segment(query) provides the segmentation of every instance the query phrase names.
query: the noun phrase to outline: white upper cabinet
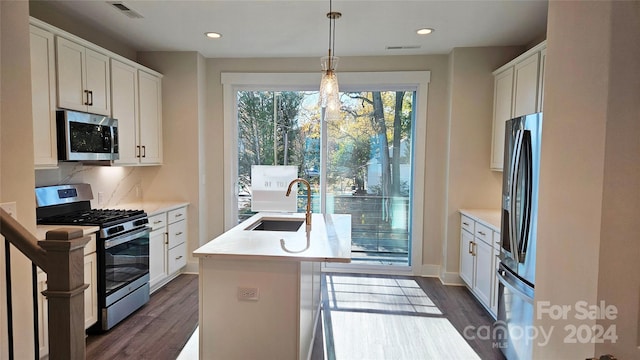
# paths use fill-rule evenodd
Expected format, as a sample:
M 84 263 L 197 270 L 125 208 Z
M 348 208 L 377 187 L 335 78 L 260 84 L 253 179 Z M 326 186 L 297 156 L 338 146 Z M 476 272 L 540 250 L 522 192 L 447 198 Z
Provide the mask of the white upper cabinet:
M 540 72 L 538 83 L 539 84 L 538 105 L 537 112 L 543 112 L 544 94 L 544 86 L 545 84 L 544 79 L 546 60 L 546 52 L 547 52 L 546 48 L 543 48 L 540 53 Z
M 544 63 L 546 59 L 546 41 L 544 41 L 495 71 L 494 72 L 494 105 L 492 141 L 492 149 L 490 166 L 492 170 L 502 171 L 503 167 L 505 122 L 512 118 L 542 111 L 542 105 L 544 70 Z
M 119 134 L 119 160 L 114 162 L 118 165 L 158 165 L 162 163 L 161 77 L 157 76 L 116 60 L 111 60 L 112 111 L 113 117 L 118 120 Z
M 513 68 L 509 68 L 494 76 L 494 98 L 493 131 L 491 161 L 490 168 L 498 170 L 502 169 L 504 149 L 504 142 L 505 122 L 511 118 L 512 108 L 513 76 L 514 72 Z
M 142 71 L 138 71 L 138 81 L 139 91 L 138 96 L 139 104 L 140 138 L 140 145 L 139 155 L 141 164 L 161 164 L 163 155 L 162 148 L 162 95 L 161 78 L 155 75 Z
M 514 68 L 514 80 L 513 103 L 513 117 L 517 117 L 523 115 L 535 113 L 537 111 L 539 68 L 539 53 L 536 52 L 516 64 Z
M 61 37 L 56 36 L 56 43 L 57 75 L 58 107 L 110 116 L 111 112 L 110 89 L 110 72 L 109 57 Z
M 118 120 L 119 159 L 114 164 L 126 166 L 162 164 L 162 74 L 141 65 L 36 19 L 30 18 L 30 32 L 32 99 L 35 168 L 46 168 L 57 167 L 58 162 L 57 147 L 56 110 L 61 108 L 109 116 Z
M 31 24 L 30 29 L 30 47 L 33 127 L 34 143 L 34 164 L 36 168 L 44 168 L 57 167 L 56 122 L 56 97 L 55 82 L 54 35 Z
M 137 102 L 138 86 L 137 69 L 134 67 L 111 58 L 111 83 L 112 117 L 118 120 L 118 140 L 119 160 L 114 161 L 118 165 L 135 165 L 139 163 L 139 133 L 138 106 Z

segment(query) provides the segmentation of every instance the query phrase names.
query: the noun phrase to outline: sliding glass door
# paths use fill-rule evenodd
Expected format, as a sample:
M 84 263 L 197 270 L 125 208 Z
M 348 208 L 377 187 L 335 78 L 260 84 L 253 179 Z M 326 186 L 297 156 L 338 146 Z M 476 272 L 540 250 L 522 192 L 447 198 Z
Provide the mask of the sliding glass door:
M 340 94 L 342 106 L 339 116 L 323 122 L 323 111 L 318 107 L 318 91 L 297 90 L 294 85 L 288 89 L 271 89 L 252 86 L 246 89 L 235 88 L 232 92 L 235 103 L 230 105 L 234 110 L 235 143 L 236 163 L 228 167 L 234 170 L 234 208 L 236 224 L 251 216 L 251 165 L 294 165 L 298 167 L 298 176 L 312 183 L 312 212 L 343 213 L 352 215 L 352 266 L 408 268 L 412 265 L 414 204 L 412 195 L 416 186 L 414 173 L 415 153 L 413 138 L 415 134 L 417 93 L 415 86 L 367 88 L 360 91 L 357 87 L 344 86 L 348 91 Z M 307 190 L 300 186 L 299 211 L 304 212 Z

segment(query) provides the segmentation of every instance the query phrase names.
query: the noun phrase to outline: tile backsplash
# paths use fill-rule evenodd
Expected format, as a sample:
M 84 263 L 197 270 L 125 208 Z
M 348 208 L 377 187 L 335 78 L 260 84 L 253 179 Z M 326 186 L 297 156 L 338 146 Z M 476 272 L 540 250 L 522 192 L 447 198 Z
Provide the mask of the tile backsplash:
M 36 170 L 35 175 L 36 187 L 45 186 L 79 183 L 87 183 L 91 184 L 94 199 L 90 202 L 93 208 L 107 208 L 122 204 L 133 202 L 138 202 L 142 200 L 142 172 L 140 167 L 119 167 L 97 166 L 84 165 L 80 163 L 68 162 L 60 162 L 58 169 L 46 169 Z

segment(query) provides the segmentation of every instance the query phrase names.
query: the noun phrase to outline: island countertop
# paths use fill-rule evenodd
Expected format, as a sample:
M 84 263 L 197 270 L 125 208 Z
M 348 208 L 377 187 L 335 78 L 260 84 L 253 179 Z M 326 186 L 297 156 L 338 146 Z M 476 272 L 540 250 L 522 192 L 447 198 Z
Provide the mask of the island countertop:
M 312 214 L 311 231 L 307 234 L 304 223 L 296 232 L 276 231 L 254 231 L 246 229 L 262 218 L 271 219 L 297 219 L 304 220 L 305 213 L 291 213 L 287 214 L 262 212 L 253 216 L 194 251 L 193 256 L 202 258 L 240 259 L 298 261 L 350 262 L 351 252 L 351 216 L 342 214 Z

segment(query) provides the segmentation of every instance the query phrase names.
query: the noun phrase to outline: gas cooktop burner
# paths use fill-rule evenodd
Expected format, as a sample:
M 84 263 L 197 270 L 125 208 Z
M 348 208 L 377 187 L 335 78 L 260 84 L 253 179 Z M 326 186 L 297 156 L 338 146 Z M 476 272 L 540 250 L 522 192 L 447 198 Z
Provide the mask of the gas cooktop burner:
M 65 225 L 93 225 L 104 226 L 110 223 L 116 222 L 118 223 L 146 216 L 146 214 L 141 210 L 99 209 L 93 209 L 89 210 L 84 210 L 43 218 L 38 220 L 38 223 L 42 224 Z

